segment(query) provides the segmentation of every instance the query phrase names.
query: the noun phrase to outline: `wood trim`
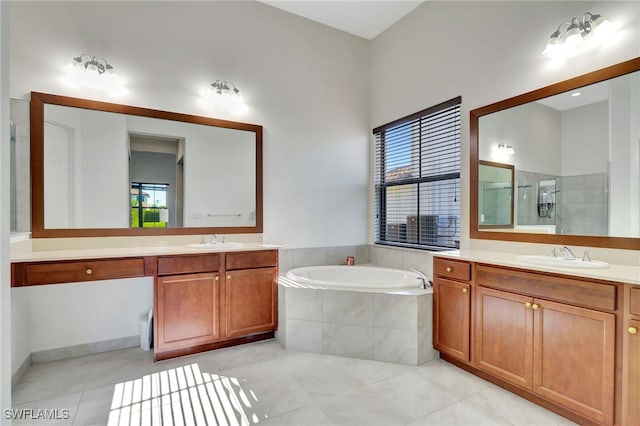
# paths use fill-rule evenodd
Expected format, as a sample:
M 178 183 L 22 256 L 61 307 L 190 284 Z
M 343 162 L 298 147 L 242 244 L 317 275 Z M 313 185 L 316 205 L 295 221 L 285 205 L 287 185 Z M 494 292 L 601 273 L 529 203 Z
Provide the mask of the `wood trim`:
M 437 277 L 434 279 L 433 298 L 433 310 L 434 314 L 433 329 L 433 336 L 434 348 L 462 360 L 469 362 L 470 358 L 471 291 L 471 286 L 468 284 Z
M 143 257 L 97 258 L 56 261 L 26 262 L 11 263 L 11 287 L 17 287 L 39 285 L 53 285 L 77 282 L 85 282 L 112 279 L 119 279 L 151 276 L 155 275 L 154 256 Z
M 161 256 L 157 257 L 157 275 L 180 275 L 190 273 L 215 272 L 219 270 L 221 263 L 221 254 L 217 253 L 211 253 L 207 254 L 183 255 Z
M 530 296 L 543 298 L 571 304 L 572 305 L 610 311 L 615 311 L 617 286 L 611 283 L 600 283 L 585 279 L 580 279 L 573 277 L 563 277 L 555 275 L 548 275 L 532 272 L 527 272 L 504 268 L 482 265 L 477 266 L 476 284 L 483 286 Z
M 470 239 L 477 239 L 526 242 L 535 243 L 560 244 L 638 250 L 640 249 L 640 238 L 600 236 L 565 235 L 485 231 L 481 231 L 478 222 L 478 122 L 480 117 L 485 115 L 530 102 L 605 80 L 634 72 L 640 70 L 640 57 L 557 83 L 482 107 L 470 111 L 470 233 Z
M 232 252 L 226 253 L 225 260 L 225 269 L 228 271 L 242 269 L 262 268 L 269 267 L 274 267 L 278 265 L 278 250 L 266 250 L 264 251 L 238 252 Z
M 473 349 L 474 357 L 474 366 L 513 384 L 531 391 L 533 382 L 533 316 L 532 309 L 525 307 L 525 303 L 533 301 L 531 297 L 506 292 L 482 287 L 475 287 L 474 294 L 475 316 L 473 320 L 476 338 Z M 494 340 L 502 343 L 495 346 L 485 345 L 484 338 L 485 312 L 487 312 L 487 317 L 494 325 L 499 322 L 500 329 L 493 328 L 492 332 L 497 336 Z M 485 296 L 501 303 L 501 310 L 485 309 Z M 510 332 L 509 336 L 513 336 L 512 340 L 517 343 L 507 347 L 506 343 L 502 342 L 507 335 L 505 331 Z M 510 363 L 511 370 L 504 368 Z M 516 323 L 517 315 L 520 321 Z M 520 372 L 513 370 L 520 368 Z
M 242 337 L 219 341 L 187 348 L 163 351 L 154 353 L 154 361 L 160 361 L 177 357 L 195 354 L 202 352 L 254 342 L 264 340 L 273 339 L 275 335 L 275 332 L 271 331 L 270 332 L 260 333 Z
M 145 108 L 35 92 L 31 92 L 30 115 L 30 126 L 31 144 L 30 148 L 31 164 L 31 230 L 33 238 L 93 237 L 114 236 L 144 236 L 258 233 L 263 233 L 263 128 L 259 125 L 185 114 Z M 44 104 L 48 104 L 66 106 L 176 121 L 254 132 L 256 137 L 256 195 L 255 199 L 256 209 L 256 225 L 239 227 L 213 227 L 136 229 L 124 228 L 60 229 L 46 229 L 44 222 Z
M 597 311 L 544 300 L 535 299 L 534 303 L 539 304 L 539 309 L 534 310 L 534 333 L 533 392 L 605 424 L 612 425 L 614 420 L 615 338 L 615 314 Z M 573 381 L 562 380 L 560 384 L 556 377 L 566 371 L 573 372 Z M 593 377 L 588 373 L 593 370 L 602 372 L 598 377 Z M 545 322 L 551 322 L 551 327 L 546 327 Z M 591 363 L 601 361 L 592 368 Z M 579 322 L 581 318 L 588 321 Z M 576 370 L 585 373 L 580 375 Z M 551 321 L 548 317 L 556 319 Z

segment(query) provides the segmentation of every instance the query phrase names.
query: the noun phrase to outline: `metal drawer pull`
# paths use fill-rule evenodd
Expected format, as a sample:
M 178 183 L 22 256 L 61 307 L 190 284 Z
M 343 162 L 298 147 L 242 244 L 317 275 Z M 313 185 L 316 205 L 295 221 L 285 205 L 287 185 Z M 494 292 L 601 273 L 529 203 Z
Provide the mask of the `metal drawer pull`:
M 215 281 L 219 281 L 219 277 L 217 274 L 215 277 Z
M 446 272 L 452 272 L 453 270 L 453 268 L 451 267 L 447 267 L 446 270 Z
M 226 277 L 227 280 L 230 280 L 232 277 L 229 273 Z
M 535 303 L 531 305 L 531 308 L 534 310 L 536 310 L 540 308 L 541 307 L 537 304 Z
M 638 331 L 636 327 L 631 326 L 631 327 L 628 328 L 628 332 L 633 335 L 637 334 Z
M 530 302 L 526 302 L 525 305 L 526 308 L 530 308 L 532 307 L 532 303 Z
M 463 288 L 462 291 L 463 293 L 467 293 L 468 291 L 468 289 L 467 288 Z
M 91 268 L 87 268 L 86 270 L 86 274 L 89 275 L 90 275 L 94 272 L 93 271 Z

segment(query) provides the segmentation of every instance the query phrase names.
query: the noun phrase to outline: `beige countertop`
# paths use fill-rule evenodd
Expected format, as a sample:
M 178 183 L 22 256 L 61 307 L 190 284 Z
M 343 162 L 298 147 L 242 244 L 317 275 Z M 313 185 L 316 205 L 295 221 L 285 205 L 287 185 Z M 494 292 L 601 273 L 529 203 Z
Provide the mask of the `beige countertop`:
M 495 252 L 480 250 L 462 250 L 458 251 L 450 251 L 434 253 L 434 257 L 439 257 L 470 261 L 524 269 L 535 271 L 551 272 L 561 275 L 589 278 L 640 285 L 640 266 L 621 265 L 611 264 L 607 269 L 595 269 L 567 268 L 541 265 L 522 262 L 518 260 L 519 254 Z
M 168 245 L 146 246 L 90 248 L 67 249 L 53 250 L 28 250 L 12 253 L 11 262 L 53 261 L 64 260 L 74 260 L 104 258 L 137 257 L 142 256 L 153 256 L 187 254 L 197 254 L 221 252 L 239 252 L 246 251 L 271 250 L 281 248 L 278 245 L 253 242 L 246 242 L 239 248 L 220 247 L 196 248 L 190 247 L 186 244 L 182 245 Z

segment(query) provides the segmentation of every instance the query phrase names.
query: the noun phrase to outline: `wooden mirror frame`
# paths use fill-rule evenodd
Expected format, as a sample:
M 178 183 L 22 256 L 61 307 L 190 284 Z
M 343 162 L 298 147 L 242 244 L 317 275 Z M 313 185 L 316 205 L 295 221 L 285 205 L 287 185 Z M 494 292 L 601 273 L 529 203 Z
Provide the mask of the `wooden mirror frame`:
M 557 83 L 482 107 L 470 111 L 470 239 L 477 239 L 511 241 L 519 242 L 557 244 L 597 247 L 640 250 L 640 237 L 626 237 L 544 234 L 513 232 L 484 231 L 479 228 L 478 219 L 478 162 L 479 144 L 478 125 L 480 117 L 496 112 L 576 89 L 585 86 L 635 72 L 640 70 L 640 57 Z
M 494 224 L 484 225 L 478 224 L 480 229 L 505 229 L 514 228 L 515 223 L 514 216 L 514 201 L 515 187 L 514 189 L 515 181 L 515 167 L 509 164 L 494 162 L 489 161 L 479 160 L 477 165 L 491 166 L 489 167 L 501 168 L 506 170 L 510 170 L 511 174 L 511 178 L 510 183 L 511 187 L 510 218 L 510 224 Z M 479 193 L 479 187 L 478 190 Z
M 263 233 L 263 173 L 262 126 L 238 122 L 123 105 L 35 92 L 31 92 L 30 121 L 31 143 L 30 151 L 31 175 L 31 228 L 32 238 L 95 237 L 118 236 L 152 236 L 175 235 L 219 234 Z M 256 191 L 255 197 L 256 215 L 256 226 L 220 227 L 143 228 L 84 228 L 46 229 L 44 222 L 44 104 L 49 104 L 168 120 L 247 131 L 255 133 L 256 153 L 255 163 L 256 175 L 255 179 Z

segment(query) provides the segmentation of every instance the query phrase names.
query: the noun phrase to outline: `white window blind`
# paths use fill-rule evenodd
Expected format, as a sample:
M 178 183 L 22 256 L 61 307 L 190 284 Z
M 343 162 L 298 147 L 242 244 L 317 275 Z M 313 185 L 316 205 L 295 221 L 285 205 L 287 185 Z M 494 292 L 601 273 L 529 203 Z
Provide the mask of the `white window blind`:
M 373 130 L 375 147 L 374 173 L 376 220 L 376 243 L 432 249 L 444 249 L 459 248 L 460 228 L 460 96 L 382 126 Z

